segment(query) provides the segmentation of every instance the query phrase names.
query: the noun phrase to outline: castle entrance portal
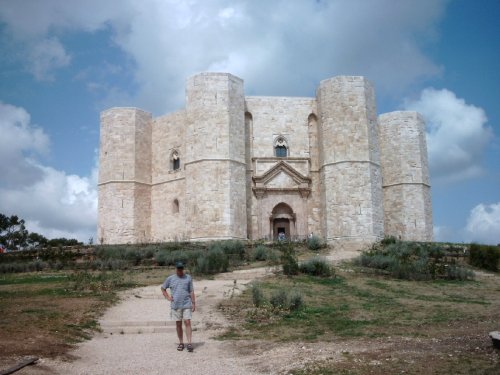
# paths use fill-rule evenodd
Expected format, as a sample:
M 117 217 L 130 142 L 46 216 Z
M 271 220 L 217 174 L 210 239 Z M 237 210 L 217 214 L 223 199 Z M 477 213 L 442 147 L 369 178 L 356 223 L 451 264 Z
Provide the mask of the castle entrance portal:
M 295 225 L 295 221 L 296 217 L 291 207 L 285 203 L 280 203 L 274 207 L 272 211 L 272 215 L 270 217 L 270 238 L 277 239 L 280 233 L 284 233 L 285 238 L 289 239 L 293 238 L 296 234 Z

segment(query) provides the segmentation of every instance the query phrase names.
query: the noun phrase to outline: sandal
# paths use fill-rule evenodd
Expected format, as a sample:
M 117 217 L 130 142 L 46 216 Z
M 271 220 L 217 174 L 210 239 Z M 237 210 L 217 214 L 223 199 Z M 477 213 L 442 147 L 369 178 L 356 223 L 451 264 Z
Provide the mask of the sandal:
M 188 352 L 193 352 L 194 348 L 193 348 L 192 344 L 188 344 L 187 347 Z
M 177 350 L 179 351 L 183 351 L 184 349 L 184 343 L 183 345 L 182 343 L 178 345 Z

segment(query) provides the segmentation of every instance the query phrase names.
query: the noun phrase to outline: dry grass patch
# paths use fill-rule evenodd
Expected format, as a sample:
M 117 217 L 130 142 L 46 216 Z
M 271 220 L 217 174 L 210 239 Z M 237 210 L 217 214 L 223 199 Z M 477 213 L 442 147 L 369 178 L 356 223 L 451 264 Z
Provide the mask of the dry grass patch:
M 223 302 L 220 307 L 234 326 L 221 339 L 255 340 L 260 339 L 270 342 L 311 342 L 323 347 L 344 341 L 358 341 L 360 347 L 376 348 L 388 344 L 390 349 L 378 350 L 371 349 L 361 354 L 343 356 L 342 360 L 328 361 L 293 373 L 330 374 L 358 374 L 371 373 L 378 374 L 397 373 L 404 369 L 408 373 L 485 373 L 498 365 L 498 353 L 493 348 L 487 335 L 489 331 L 497 330 L 500 319 L 500 286 L 498 276 L 478 277 L 476 281 L 405 281 L 347 269 L 336 278 L 317 278 L 308 276 L 278 277 L 259 283 L 261 290 L 270 291 L 283 288 L 300 292 L 304 296 L 305 308 L 275 317 L 252 305 L 250 289 L 237 298 Z M 429 370 L 428 359 L 433 360 L 433 367 Z

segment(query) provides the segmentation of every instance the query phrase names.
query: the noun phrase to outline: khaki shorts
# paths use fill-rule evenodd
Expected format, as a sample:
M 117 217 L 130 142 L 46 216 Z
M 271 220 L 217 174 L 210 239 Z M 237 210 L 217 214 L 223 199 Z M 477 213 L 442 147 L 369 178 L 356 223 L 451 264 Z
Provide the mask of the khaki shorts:
M 177 321 L 187 320 L 191 320 L 192 318 L 192 310 L 191 308 L 187 308 L 185 309 L 171 309 L 171 319 Z

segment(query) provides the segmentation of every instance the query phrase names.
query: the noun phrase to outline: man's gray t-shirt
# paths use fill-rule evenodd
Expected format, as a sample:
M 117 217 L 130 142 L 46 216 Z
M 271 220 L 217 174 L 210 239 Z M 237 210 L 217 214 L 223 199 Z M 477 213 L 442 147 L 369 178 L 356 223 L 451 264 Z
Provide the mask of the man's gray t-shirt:
M 170 276 L 166 279 L 162 285 L 163 289 L 171 288 L 171 296 L 173 297 L 173 301 L 171 303 L 171 309 L 192 309 L 191 293 L 193 290 L 193 284 L 191 276 L 185 274 L 182 278 L 175 274 Z

